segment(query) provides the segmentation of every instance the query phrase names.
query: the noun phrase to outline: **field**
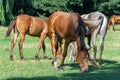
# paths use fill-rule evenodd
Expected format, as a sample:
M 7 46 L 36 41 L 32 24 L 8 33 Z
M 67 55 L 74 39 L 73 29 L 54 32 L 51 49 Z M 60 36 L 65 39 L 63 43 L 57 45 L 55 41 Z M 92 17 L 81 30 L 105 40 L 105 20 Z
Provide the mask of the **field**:
M 89 71 L 84 73 L 81 73 L 78 66 L 76 62 L 70 63 L 69 60 L 69 51 L 68 49 L 68 54 L 66 59 L 65 61 L 65 65 L 64 67 L 65 71 L 60 71 L 54 70 L 51 64 L 52 58 L 51 45 L 49 40 L 47 37 L 45 40 L 47 51 L 46 51 L 49 58 L 50 59 L 44 60 L 43 57 L 43 53 L 42 48 L 39 55 L 39 61 L 35 61 L 34 59 L 35 53 L 36 52 L 39 40 L 39 38 L 37 38 L 29 36 L 26 37 L 23 48 L 23 53 L 25 60 L 23 61 L 20 60 L 19 55 L 18 44 L 19 38 L 17 39 L 17 43 L 14 50 L 14 61 L 10 61 L 9 57 L 10 53 L 11 46 L 11 42 L 13 35 L 11 34 L 12 35 L 8 38 L 5 37 L 5 33 L 7 29 L 8 28 L 0 26 L 0 79 L 3 80 L 119 80 L 120 78 L 120 30 L 120 25 L 116 25 L 118 26 L 114 27 L 118 29 L 114 32 L 111 28 L 107 33 L 105 40 L 105 45 L 103 55 L 103 64 L 101 68 L 99 68 L 93 67 L 90 63 L 89 67 Z M 98 50 L 97 59 L 99 56 L 99 46 L 98 45 Z M 97 44 L 99 44 L 99 37 L 98 35 Z M 93 55 L 93 51 L 91 49 L 91 55 Z M 59 59 L 58 62 L 59 64 Z

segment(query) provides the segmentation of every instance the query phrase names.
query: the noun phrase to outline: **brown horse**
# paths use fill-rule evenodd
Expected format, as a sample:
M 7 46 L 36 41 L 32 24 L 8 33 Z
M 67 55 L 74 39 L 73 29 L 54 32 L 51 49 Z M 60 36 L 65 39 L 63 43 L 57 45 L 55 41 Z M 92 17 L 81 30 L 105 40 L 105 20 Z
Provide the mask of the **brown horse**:
M 87 48 L 86 50 L 84 39 L 86 31 L 83 21 L 80 16 L 79 14 L 75 13 L 68 13 L 59 11 L 54 13 L 49 17 L 48 22 L 48 33 L 51 43 L 52 47 L 53 59 L 52 63 L 55 69 L 58 69 L 63 70 L 64 61 L 67 54 L 67 51 L 69 43 L 76 40 L 77 42 L 77 47 L 78 53 L 76 59 L 80 67 L 82 72 L 87 71 L 88 71 L 88 62 L 89 54 Z M 56 47 L 56 45 L 57 43 L 59 47 L 62 43 L 62 39 L 65 39 L 64 49 L 62 57 L 62 59 L 61 63 L 59 67 L 57 67 L 56 57 L 58 50 Z M 56 42 L 56 38 L 57 36 L 57 40 Z M 59 52 L 61 52 L 60 50 Z
M 45 47 L 44 40 L 46 37 L 48 32 L 47 25 L 47 20 L 46 20 L 42 18 L 33 17 L 28 15 L 23 14 L 21 15 L 20 15 L 13 19 L 8 27 L 8 29 L 6 33 L 6 37 L 7 37 L 9 36 L 12 29 L 14 29 L 14 35 L 11 45 L 11 46 L 10 60 L 13 60 L 13 50 L 16 43 L 16 40 L 19 34 L 20 34 L 19 49 L 20 55 L 20 59 L 23 60 L 23 54 L 22 49 L 23 43 L 25 39 L 26 34 L 37 37 L 41 38 L 40 39 L 40 41 L 38 46 L 38 50 L 37 50 L 35 58 L 38 59 L 38 55 L 41 48 L 42 46 L 44 53 L 44 57 L 48 57 L 46 55 L 45 49 L 46 49 Z
M 108 21 L 108 29 L 110 29 L 110 28 L 111 23 L 113 27 L 113 31 L 115 31 L 115 27 L 114 29 L 115 25 L 116 24 L 120 23 L 120 15 L 113 15 L 113 17 L 112 15 Z

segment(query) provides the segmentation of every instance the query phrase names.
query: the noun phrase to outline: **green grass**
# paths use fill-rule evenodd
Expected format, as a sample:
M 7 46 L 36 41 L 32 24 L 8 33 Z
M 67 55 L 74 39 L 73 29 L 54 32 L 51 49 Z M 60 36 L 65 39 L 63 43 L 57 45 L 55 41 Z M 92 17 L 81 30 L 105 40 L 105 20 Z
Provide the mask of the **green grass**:
M 12 34 L 11 35 L 9 38 L 5 38 L 5 33 L 7 29 L 6 27 L 2 27 L 1 25 L 0 30 L 0 79 L 3 80 L 119 80 L 120 78 L 120 39 L 120 31 L 112 31 L 112 29 L 108 31 L 108 32 L 105 39 L 105 45 L 103 55 L 103 64 L 101 68 L 100 69 L 93 67 L 90 63 L 89 68 L 89 72 L 83 73 L 81 73 L 76 62 L 70 63 L 69 60 L 69 50 L 67 57 L 65 61 L 65 65 L 64 67 L 65 71 L 60 71 L 54 70 L 51 64 L 52 58 L 51 46 L 50 42 L 48 38 L 46 38 L 45 42 L 47 46 L 47 54 L 49 58 L 50 59 L 46 60 L 42 59 L 43 55 L 43 51 L 41 50 L 39 55 L 40 59 L 39 61 L 35 61 L 34 59 L 35 53 L 36 52 L 39 40 L 38 38 L 27 36 L 24 43 L 23 50 L 25 60 L 23 61 L 20 60 L 19 55 L 18 44 L 19 38 L 17 39 L 17 43 L 14 50 L 14 61 L 10 61 L 9 58 L 11 46 Z M 99 56 L 99 46 L 98 48 L 97 59 Z M 120 29 L 120 26 L 118 25 L 114 28 Z M 97 44 L 99 44 L 99 37 L 97 40 Z M 91 55 L 93 55 L 93 51 L 91 49 Z

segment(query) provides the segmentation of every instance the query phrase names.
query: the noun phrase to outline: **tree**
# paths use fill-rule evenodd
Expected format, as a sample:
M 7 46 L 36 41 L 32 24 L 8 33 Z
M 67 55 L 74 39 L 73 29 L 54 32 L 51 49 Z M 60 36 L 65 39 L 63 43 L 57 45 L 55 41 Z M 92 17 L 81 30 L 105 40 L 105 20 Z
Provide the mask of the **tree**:
M 12 9 L 13 8 L 14 0 L 3 0 L 3 7 L 4 11 L 5 23 L 6 24 L 8 25 L 12 18 L 13 18 Z
M 59 11 L 73 12 L 77 12 L 81 14 L 84 14 L 89 13 L 95 11 L 99 11 L 103 13 L 108 16 L 111 16 L 113 14 L 120 14 L 120 0 L 0 0 L 0 24 L 5 25 L 5 24 L 8 25 L 12 19 L 14 17 L 20 14 L 27 14 L 29 15 L 41 17 L 42 16 L 49 17 L 49 15 L 56 11 L 57 11 L 61 10 Z
M 0 24 L 3 25 L 5 24 L 5 19 L 4 14 L 3 1 L 4 0 L 0 0 Z
M 120 0 L 102 0 L 100 1 L 102 2 L 98 3 L 100 0 L 94 0 L 95 4 L 94 3 L 95 7 L 94 6 L 95 10 L 97 10 L 101 12 L 102 12 L 108 16 L 110 16 L 114 14 L 118 14 L 119 16 L 120 12 Z
M 66 4 L 67 4 L 67 0 L 32 0 L 32 5 L 33 9 L 35 9 L 36 10 L 38 15 L 41 16 L 41 15 L 48 16 L 52 13 L 59 10 L 65 11 L 69 11 L 69 9 Z

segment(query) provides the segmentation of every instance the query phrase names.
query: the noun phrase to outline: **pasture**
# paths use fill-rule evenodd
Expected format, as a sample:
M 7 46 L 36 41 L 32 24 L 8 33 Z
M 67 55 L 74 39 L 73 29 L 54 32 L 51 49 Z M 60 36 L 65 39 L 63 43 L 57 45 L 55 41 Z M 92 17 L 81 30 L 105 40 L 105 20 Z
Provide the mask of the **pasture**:
M 8 38 L 5 38 L 5 34 L 7 29 L 8 28 L 0 26 L 0 79 L 3 80 L 119 80 L 120 78 L 120 38 L 120 25 L 116 25 L 118 26 L 114 27 L 118 30 L 116 32 L 112 31 L 112 28 L 108 31 L 105 39 L 105 45 L 103 53 L 103 64 L 101 68 L 99 68 L 93 67 L 90 63 L 89 67 L 89 71 L 85 73 L 81 73 L 79 69 L 78 65 L 76 62 L 70 63 L 69 58 L 69 50 L 65 61 L 65 65 L 64 67 L 65 71 L 60 71 L 54 70 L 52 64 L 51 66 L 52 56 L 51 45 L 49 40 L 47 37 L 45 40 L 46 47 L 47 51 L 46 52 L 49 58 L 50 59 L 45 60 L 41 58 L 43 58 L 43 52 L 41 48 L 40 52 L 39 57 L 40 59 L 37 61 L 34 60 L 35 55 L 37 48 L 39 40 L 39 38 L 28 36 L 27 35 L 23 45 L 23 53 L 25 60 L 23 61 L 20 60 L 18 46 L 18 40 L 20 39 L 17 39 L 17 43 L 14 50 L 14 61 L 10 61 L 9 54 L 10 56 L 11 42 L 13 35 L 11 34 L 12 35 Z M 99 43 L 99 38 L 98 36 L 97 43 L 98 45 Z M 98 49 L 97 58 L 99 57 L 99 51 Z M 93 51 L 91 50 L 90 54 L 93 55 Z

